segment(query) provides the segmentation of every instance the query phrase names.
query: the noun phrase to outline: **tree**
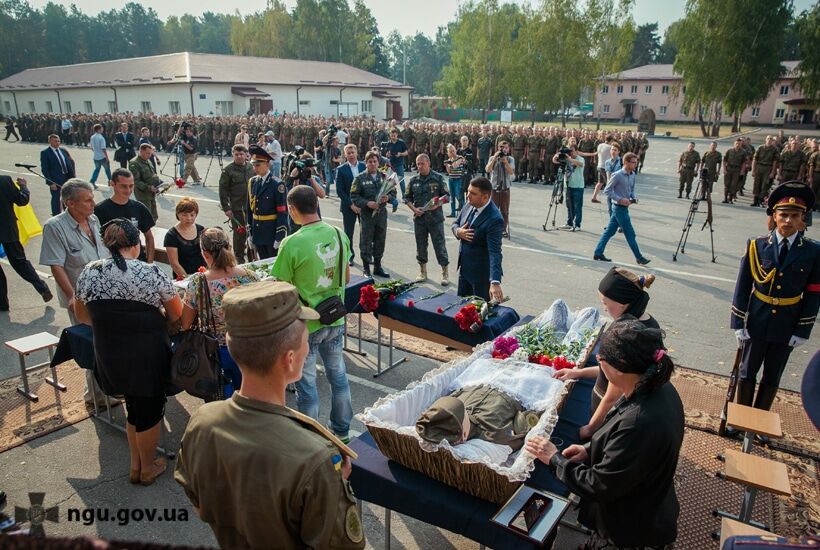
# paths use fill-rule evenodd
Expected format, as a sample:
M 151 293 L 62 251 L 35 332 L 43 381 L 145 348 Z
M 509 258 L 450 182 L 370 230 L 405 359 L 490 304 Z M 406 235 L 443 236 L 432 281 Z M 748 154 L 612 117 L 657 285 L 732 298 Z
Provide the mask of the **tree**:
M 798 84 L 805 97 L 816 105 L 820 100 L 820 4 L 815 3 L 812 9 L 804 11 L 797 20 L 796 28 L 800 43 L 800 50 L 802 54 L 802 60 L 797 67 L 799 75 Z
M 280 0 L 269 0 L 267 9 L 263 12 L 250 15 L 243 19 L 238 13 L 231 19 L 230 38 L 231 52 L 237 55 L 282 58 L 288 58 L 292 57 L 289 37 L 291 33 L 293 22 L 292 18 L 283 4 Z
M 638 26 L 634 39 L 630 63 L 628 67 L 632 68 L 649 64 L 655 63 L 660 51 L 661 46 L 658 34 L 658 23 L 648 23 Z
M 672 23 L 667 29 L 664 35 L 664 39 L 660 47 L 656 61 L 657 63 L 666 64 L 673 64 L 678 52 L 678 35 L 681 23 L 680 20 Z

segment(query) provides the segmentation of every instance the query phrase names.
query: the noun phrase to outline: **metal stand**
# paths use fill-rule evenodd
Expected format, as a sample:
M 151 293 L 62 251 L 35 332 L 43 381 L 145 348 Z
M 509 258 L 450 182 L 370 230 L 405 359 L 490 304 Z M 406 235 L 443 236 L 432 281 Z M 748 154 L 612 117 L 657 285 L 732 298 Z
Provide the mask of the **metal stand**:
M 222 153 L 221 149 L 217 154 L 214 150 L 212 150 L 208 166 L 206 170 L 206 173 L 202 180 L 202 186 L 205 187 L 206 185 L 207 178 L 209 174 L 213 161 L 214 157 L 216 156 L 219 168 L 220 168 L 220 174 L 224 169 L 222 158 Z
M 381 365 L 382 338 L 381 333 L 381 316 L 377 316 L 377 372 L 373 374 L 374 378 L 379 376 L 387 372 L 400 364 L 409 360 L 407 356 L 401 358 L 394 362 L 393 359 L 393 330 L 389 328 L 389 345 L 388 366 L 382 370 Z
M 348 347 L 348 334 L 345 329 L 344 338 L 343 350 L 352 353 L 362 356 L 367 356 L 367 352 L 362 351 L 362 314 L 357 312 L 357 338 L 358 342 L 357 349 L 355 349 Z
M 28 373 L 45 368 L 50 368 L 52 376 L 45 379 L 46 383 L 63 392 L 67 391 L 66 386 L 59 382 L 56 371 L 56 367 L 51 365 L 54 348 L 60 341 L 53 334 L 43 332 L 38 334 L 6 342 L 5 345 L 18 353 L 20 372 L 22 384 L 16 388 L 17 392 L 33 402 L 38 402 L 39 397 L 31 391 L 28 379 Z M 32 353 L 46 348 L 50 361 L 31 366 L 26 366 L 26 357 Z
M 700 201 L 707 201 L 707 216 L 701 228 L 702 232 L 708 224 L 710 231 L 711 251 L 712 257 L 711 262 L 716 263 L 716 257 L 714 247 L 714 230 L 712 224 L 713 219 L 712 210 L 711 194 L 706 192 L 704 185 L 703 174 L 698 181 L 692 201 L 682 230 L 682 234 L 675 252 L 672 257 L 673 261 L 677 261 L 678 252 L 685 255 L 685 247 L 688 240 L 690 230 L 694 222 L 695 216 L 698 212 Z
M 757 488 L 745 486 L 740 511 L 737 515 L 727 512 L 719 510 L 713 510 L 713 517 L 723 517 L 744 523 L 767 531 L 770 530 L 769 526 L 751 519 L 752 512 L 757 492 Z
M 567 176 L 567 171 L 560 167 L 557 173 L 550 200 L 548 210 L 545 221 L 542 227 L 543 231 L 557 230 L 556 223 L 556 219 L 558 207 L 559 204 L 563 203 L 564 197 L 564 192 Z M 547 229 L 547 225 L 550 221 L 550 216 L 552 216 L 551 225 L 551 229 Z

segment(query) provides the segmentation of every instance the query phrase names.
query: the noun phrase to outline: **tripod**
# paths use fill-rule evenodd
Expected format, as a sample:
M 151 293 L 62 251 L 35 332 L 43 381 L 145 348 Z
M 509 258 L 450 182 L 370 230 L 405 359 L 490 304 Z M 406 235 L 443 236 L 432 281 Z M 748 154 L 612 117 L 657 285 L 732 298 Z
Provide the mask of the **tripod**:
M 220 174 L 224 169 L 222 157 L 222 151 L 220 147 L 220 151 L 212 150 L 208 166 L 206 170 L 206 174 L 202 180 L 202 186 L 205 187 L 208 175 L 210 171 L 213 161 L 214 157 L 216 156 L 220 170 Z
M 171 177 L 175 180 L 182 177 L 182 170 L 180 167 L 181 143 L 178 140 L 173 147 L 169 156 L 161 168 L 159 172 L 163 175 Z M 168 163 L 173 156 L 174 160 L 174 173 L 170 176 L 164 171 Z
M 699 205 L 701 201 L 706 201 L 707 205 L 706 219 L 700 228 L 702 232 L 708 224 L 710 231 L 710 239 L 711 245 L 712 263 L 716 263 L 716 257 L 714 247 L 714 230 L 712 224 L 713 219 L 712 208 L 711 193 L 707 192 L 706 174 L 702 173 L 698 181 L 695 191 L 694 198 L 690 204 L 689 211 L 682 230 L 682 234 L 675 252 L 672 257 L 673 261 L 677 261 L 678 252 L 685 255 L 685 248 L 694 219 L 699 209 Z
M 554 183 L 547 213 L 545 221 L 542 227 L 543 231 L 557 230 L 556 223 L 556 218 L 558 209 L 558 205 L 563 203 L 564 197 L 564 193 L 568 176 L 568 172 L 563 165 L 560 165 L 556 174 L 556 178 Z M 551 229 L 547 229 L 547 225 L 550 220 L 550 216 L 552 216 L 551 225 Z M 566 200 L 571 200 L 568 194 Z

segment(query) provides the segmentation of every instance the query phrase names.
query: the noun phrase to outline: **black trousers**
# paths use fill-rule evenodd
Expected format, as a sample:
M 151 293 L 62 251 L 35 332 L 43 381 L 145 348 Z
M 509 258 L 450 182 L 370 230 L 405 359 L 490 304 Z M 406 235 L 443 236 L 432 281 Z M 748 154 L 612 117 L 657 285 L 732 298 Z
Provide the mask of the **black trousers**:
M 22 278 L 34 286 L 38 293 L 43 293 L 49 288 L 44 281 L 39 277 L 31 263 L 27 260 L 24 249 L 19 241 L 13 241 L 11 242 L 3 242 L 2 245 L 11 266 L 18 274 Z M 0 309 L 7 309 L 9 305 L 7 280 L 1 266 L 0 268 Z
M 257 251 L 258 259 L 265 259 L 275 257 L 277 253 L 277 249 L 274 248 L 273 244 L 269 245 L 255 245 L 256 251 Z
M 20 141 L 20 137 L 17 133 L 14 127 L 12 125 L 11 127 L 7 126 L 6 128 L 6 132 L 5 141 L 9 141 L 9 137 L 13 135 L 16 139 L 18 141 Z
M 478 296 L 489 302 L 490 297 L 489 294 L 490 282 L 487 280 L 479 281 L 466 279 L 461 269 L 459 271 L 458 286 L 457 291 L 457 295 L 462 297 L 471 296 Z
M 355 227 L 358 217 L 350 208 L 341 210 L 343 221 L 343 229 L 351 244 L 351 254 L 350 261 L 352 261 L 355 257 L 354 247 L 352 246 Z
M 760 383 L 765 385 L 779 387 L 779 383 L 789 357 L 793 348 L 783 342 L 769 342 L 750 339 L 744 345 L 740 370 L 741 379 L 754 382 L 762 365 L 763 373 Z

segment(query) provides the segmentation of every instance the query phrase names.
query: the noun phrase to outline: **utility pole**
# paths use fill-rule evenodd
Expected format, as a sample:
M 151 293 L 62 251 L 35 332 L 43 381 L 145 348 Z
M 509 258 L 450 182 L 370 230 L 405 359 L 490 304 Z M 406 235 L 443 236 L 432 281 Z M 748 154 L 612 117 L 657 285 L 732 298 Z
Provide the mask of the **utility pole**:
M 406 58 L 407 42 L 406 37 L 404 41 L 403 39 L 403 85 L 406 85 Z

